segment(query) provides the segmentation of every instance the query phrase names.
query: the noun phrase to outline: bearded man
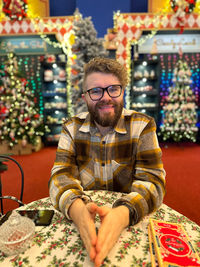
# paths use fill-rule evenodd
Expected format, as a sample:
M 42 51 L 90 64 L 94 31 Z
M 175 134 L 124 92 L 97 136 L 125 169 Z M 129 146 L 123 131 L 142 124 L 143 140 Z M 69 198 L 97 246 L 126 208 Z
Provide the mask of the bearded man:
M 55 162 L 52 171 L 52 175 L 49 182 L 50 196 L 54 207 L 60 210 L 67 218 L 75 223 L 89 255 L 95 266 L 100 266 L 104 259 L 115 244 L 123 230 L 128 226 L 137 224 L 142 218 L 158 208 L 162 203 L 165 192 L 165 173 L 161 159 L 162 153 L 157 140 L 155 120 L 151 117 L 133 110 L 125 110 L 123 101 L 128 79 L 127 71 L 120 63 L 113 59 L 105 58 L 94 58 L 84 66 L 83 96 L 88 108 L 88 112 L 81 113 L 69 119 L 64 123 L 58 145 Z M 107 190 L 125 193 L 113 204 L 112 208 L 95 204 L 87 194 L 87 190 Z M 97 213 L 101 217 L 101 223 L 97 233 L 95 225 L 95 217 Z

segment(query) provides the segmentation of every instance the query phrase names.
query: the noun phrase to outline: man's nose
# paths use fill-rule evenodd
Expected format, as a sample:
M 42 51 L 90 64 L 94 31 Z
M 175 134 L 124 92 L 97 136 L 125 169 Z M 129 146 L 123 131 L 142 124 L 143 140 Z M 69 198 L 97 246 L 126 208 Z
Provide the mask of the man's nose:
M 111 99 L 111 97 L 109 95 L 107 90 L 104 90 L 104 93 L 102 99 Z

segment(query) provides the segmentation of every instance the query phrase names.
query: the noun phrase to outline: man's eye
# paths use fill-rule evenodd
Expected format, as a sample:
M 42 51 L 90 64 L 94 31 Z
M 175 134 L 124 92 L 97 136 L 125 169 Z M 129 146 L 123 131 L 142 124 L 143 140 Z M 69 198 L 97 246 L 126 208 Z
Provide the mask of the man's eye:
M 109 90 L 110 92 L 114 92 L 118 91 L 118 88 L 114 87 L 110 87 Z
M 110 91 L 117 91 L 118 89 L 114 87 L 112 87 L 111 86 Z
M 101 89 L 99 88 L 93 88 L 95 89 L 91 90 L 91 93 L 94 94 L 100 94 L 101 93 Z

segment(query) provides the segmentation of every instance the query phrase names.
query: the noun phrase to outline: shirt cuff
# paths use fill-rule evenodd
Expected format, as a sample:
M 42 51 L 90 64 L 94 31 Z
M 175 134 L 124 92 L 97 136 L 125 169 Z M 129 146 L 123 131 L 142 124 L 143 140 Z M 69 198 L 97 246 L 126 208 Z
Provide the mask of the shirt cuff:
M 137 223 L 138 222 L 138 218 L 136 210 L 130 202 L 122 200 L 118 200 L 113 204 L 113 208 L 120 206 L 126 206 L 129 210 L 129 226 L 131 226 Z
M 91 197 L 85 194 L 81 194 L 83 195 L 77 195 L 73 196 L 70 200 L 70 204 L 65 207 L 65 214 L 68 220 L 72 220 L 71 219 L 68 212 L 69 212 L 69 209 L 74 201 L 79 198 L 83 200 L 82 201 L 86 204 L 90 202 L 92 202 L 92 201 Z

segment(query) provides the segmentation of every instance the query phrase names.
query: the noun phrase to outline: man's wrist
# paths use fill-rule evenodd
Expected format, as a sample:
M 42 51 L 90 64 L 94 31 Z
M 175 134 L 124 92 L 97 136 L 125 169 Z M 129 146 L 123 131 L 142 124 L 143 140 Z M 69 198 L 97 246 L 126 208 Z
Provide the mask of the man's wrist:
M 134 215 L 135 211 L 134 210 L 128 202 L 123 201 L 121 202 L 117 202 L 113 204 L 113 208 L 121 206 L 126 206 L 128 208 L 129 212 L 129 226 L 135 225 L 134 224 Z
M 81 205 L 85 205 L 83 201 L 81 200 L 83 199 L 77 198 L 76 198 L 70 206 L 68 210 L 68 214 L 69 218 L 73 220 L 74 222 L 75 217 L 77 214 L 77 209 L 81 207 Z
M 75 196 L 72 198 L 72 202 L 73 201 L 68 210 L 68 214 L 69 218 L 72 218 L 70 214 L 71 214 L 70 209 L 74 207 L 72 207 L 74 203 L 75 202 L 80 201 L 78 202 L 82 204 L 82 203 L 86 205 L 87 204 L 91 202 L 92 202 L 91 196 L 90 198 L 89 196 L 82 194 L 84 195 Z

